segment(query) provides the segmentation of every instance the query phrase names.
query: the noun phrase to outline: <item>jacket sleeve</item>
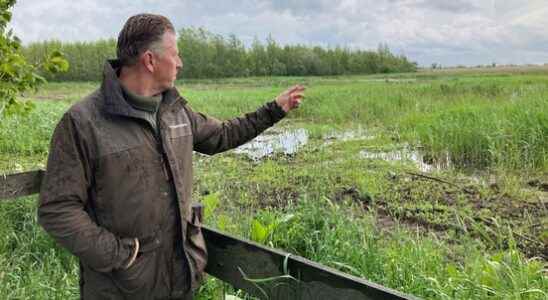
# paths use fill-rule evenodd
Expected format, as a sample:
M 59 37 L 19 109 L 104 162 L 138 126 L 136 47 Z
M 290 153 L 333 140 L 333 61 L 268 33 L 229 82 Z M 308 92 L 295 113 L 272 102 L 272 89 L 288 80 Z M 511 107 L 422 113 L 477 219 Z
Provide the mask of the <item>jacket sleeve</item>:
M 42 184 L 39 198 L 38 213 L 38 222 L 57 242 L 79 258 L 81 262 L 100 272 L 106 272 L 123 267 L 130 257 L 134 247 L 133 239 L 127 238 L 121 239 L 95 223 L 86 210 L 88 203 L 88 193 L 90 189 L 93 176 L 90 167 L 89 154 L 86 150 L 85 143 L 78 131 L 75 121 L 70 117 L 70 113 L 66 113 L 55 129 L 51 142 L 46 172 Z
M 189 105 L 185 105 L 191 121 L 194 138 L 194 150 L 207 154 L 213 154 L 228 150 L 239 146 L 254 138 L 262 132 L 276 123 L 283 118 L 286 114 L 276 102 L 272 101 L 267 103 L 254 112 L 248 113 L 243 116 L 222 122 L 212 117 L 207 116 L 201 113 L 193 112 Z

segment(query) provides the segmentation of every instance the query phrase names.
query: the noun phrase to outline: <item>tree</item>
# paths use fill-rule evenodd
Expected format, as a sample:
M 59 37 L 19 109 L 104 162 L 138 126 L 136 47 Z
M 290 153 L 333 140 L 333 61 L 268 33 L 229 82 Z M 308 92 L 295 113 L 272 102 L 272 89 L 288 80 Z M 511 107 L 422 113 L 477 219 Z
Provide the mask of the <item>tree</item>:
M 268 70 L 265 64 L 267 60 L 267 54 L 264 47 L 259 40 L 255 37 L 253 41 L 249 55 L 251 63 L 253 67 L 253 74 L 256 76 L 267 76 Z
M 22 93 L 29 90 L 34 90 L 46 80 L 37 73 L 38 67 L 50 72 L 61 72 L 68 70 L 68 63 L 59 51 L 53 51 L 40 65 L 33 65 L 27 62 L 21 51 L 21 41 L 13 34 L 12 30 L 7 31 L 7 26 L 11 19 L 11 14 L 10 10 L 16 2 L 15 0 L 0 0 L 0 117 L 7 113 L 24 113 L 32 108 L 32 103 L 18 101 L 17 96 Z
M 213 33 L 203 28 L 190 27 L 179 30 L 178 46 L 184 66 L 177 78 L 210 78 L 256 76 L 293 76 L 361 74 L 405 72 L 414 72 L 418 69 L 416 63 L 410 61 L 403 55 L 393 55 L 386 44 L 380 44 L 377 51 L 337 47 L 331 49 L 318 46 L 296 45 L 280 45 L 271 35 L 262 43 L 256 36 L 249 48 L 234 35 L 224 36 Z M 111 39 L 91 42 L 72 42 L 50 41 L 33 43 L 21 49 L 30 64 L 37 64 L 54 51 L 62 51 L 72 68 L 67 72 L 60 74 L 38 73 L 47 79 L 54 81 L 96 81 L 101 79 L 101 69 L 105 59 L 116 57 L 116 40 Z

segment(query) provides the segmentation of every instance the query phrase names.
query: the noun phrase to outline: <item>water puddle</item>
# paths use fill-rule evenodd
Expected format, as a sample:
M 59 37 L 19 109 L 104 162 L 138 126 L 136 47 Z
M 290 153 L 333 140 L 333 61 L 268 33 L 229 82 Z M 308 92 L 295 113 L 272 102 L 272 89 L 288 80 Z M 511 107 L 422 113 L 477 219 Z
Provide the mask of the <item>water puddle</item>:
M 342 141 L 365 140 L 371 140 L 375 138 L 375 135 L 372 135 L 364 129 L 360 128 L 352 130 L 342 131 L 334 131 L 327 134 L 322 137 L 326 144 L 331 144 L 335 141 Z
M 441 158 L 435 160 L 429 155 L 424 154 L 416 150 L 412 150 L 407 147 L 402 149 L 382 152 L 377 151 L 363 150 L 358 154 L 363 158 L 368 159 L 375 159 L 387 161 L 397 161 L 410 162 L 423 172 L 430 172 L 437 171 L 449 168 L 451 166 L 449 154 L 448 153 Z
M 275 131 L 268 131 L 260 135 L 253 140 L 236 148 L 234 152 L 238 154 L 242 154 L 247 156 L 251 159 L 257 161 L 269 156 L 279 153 L 287 155 L 295 154 L 301 147 L 308 143 L 309 135 L 305 129 L 299 129 L 295 130 L 289 130 L 281 132 Z

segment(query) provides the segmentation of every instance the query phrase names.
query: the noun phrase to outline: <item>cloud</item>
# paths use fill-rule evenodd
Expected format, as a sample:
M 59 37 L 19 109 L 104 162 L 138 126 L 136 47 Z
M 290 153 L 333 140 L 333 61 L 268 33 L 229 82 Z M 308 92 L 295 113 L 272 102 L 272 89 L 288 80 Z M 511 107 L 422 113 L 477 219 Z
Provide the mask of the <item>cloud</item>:
M 26 0 L 16 2 L 12 24 L 14 30 L 25 43 L 46 39 L 56 39 L 68 41 L 116 37 L 126 19 L 135 13 L 148 12 L 163 14 L 170 18 L 177 28 L 190 26 L 203 27 L 213 32 L 225 35 L 233 33 L 249 45 L 255 37 L 263 40 L 270 34 L 281 44 L 301 44 L 331 46 L 339 45 L 354 48 L 376 49 L 378 44 L 387 43 L 396 53 L 404 53 L 424 66 L 436 62 L 446 65 L 490 63 L 541 63 L 548 62 L 546 51 L 548 44 L 548 10 L 544 0 L 474 0 L 388 0 L 384 1 L 364 0 L 308 0 L 292 1 L 286 0 L 190 1 L 165 0 L 161 2 L 146 0 L 125 1 L 119 0 L 86 0 L 76 1 L 52 0 L 46 1 Z
M 433 10 L 443 11 L 451 13 L 464 13 L 471 12 L 480 8 L 473 1 L 461 0 L 420 0 L 416 2 L 416 7 L 428 9 Z
M 295 15 L 299 16 L 306 15 L 306 16 L 320 13 L 324 13 L 337 6 L 337 2 L 325 0 L 304 0 L 300 1 L 282 0 L 272 1 L 268 4 L 275 10 L 285 12 L 290 12 Z

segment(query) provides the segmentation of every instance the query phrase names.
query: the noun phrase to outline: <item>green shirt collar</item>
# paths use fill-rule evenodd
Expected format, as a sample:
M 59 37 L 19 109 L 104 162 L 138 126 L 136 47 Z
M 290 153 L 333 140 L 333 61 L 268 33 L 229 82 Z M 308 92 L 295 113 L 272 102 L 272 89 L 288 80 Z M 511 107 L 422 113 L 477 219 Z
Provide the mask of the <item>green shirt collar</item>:
M 122 85 L 121 84 L 127 102 L 132 106 L 137 109 L 146 111 L 150 112 L 154 112 L 157 110 L 158 106 L 162 99 L 162 94 L 157 95 L 148 97 L 135 94 Z

